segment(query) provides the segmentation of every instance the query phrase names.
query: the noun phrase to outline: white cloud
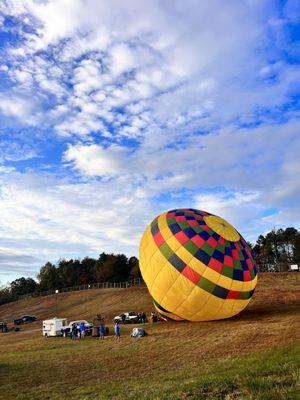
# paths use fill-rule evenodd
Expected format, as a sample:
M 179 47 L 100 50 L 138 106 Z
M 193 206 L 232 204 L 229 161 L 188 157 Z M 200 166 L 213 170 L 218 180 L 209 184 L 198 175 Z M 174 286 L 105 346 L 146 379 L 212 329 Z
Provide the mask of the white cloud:
M 207 194 L 198 194 L 195 198 L 195 203 L 196 207 L 202 210 L 206 210 L 212 213 L 223 217 L 250 239 L 256 240 L 257 236 L 257 228 L 262 229 L 262 223 L 260 221 L 263 213 L 266 209 L 262 202 L 261 193 L 257 192 L 229 192 L 227 193 L 214 191 L 214 192 Z M 254 221 L 258 224 L 253 231 L 253 225 Z M 249 221 L 253 222 L 249 228 Z
M 73 166 L 84 174 L 90 176 L 96 176 L 119 175 L 126 167 L 125 155 L 126 149 L 119 146 L 112 146 L 106 149 L 99 145 L 82 146 L 78 145 L 76 146 L 70 146 L 64 155 L 64 159 L 68 162 L 71 162 Z
M 117 76 L 138 66 L 138 60 L 136 60 L 133 54 L 133 53 L 127 45 L 123 43 L 124 44 L 117 44 L 112 47 L 110 51 L 110 52 L 112 59 L 112 67 L 111 67 L 113 75 Z
M 121 179 L 115 182 L 102 182 L 98 181 L 69 183 L 62 179 L 55 179 L 30 173 L 22 174 L 14 173 L 8 180 L 2 175 L 0 197 L 1 233 L 1 244 L 7 254 L 18 255 L 30 255 L 33 261 L 23 268 L 23 274 L 32 273 L 32 267 L 36 271 L 46 260 L 55 261 L 62 257 L 82 257 L 86 255 L 97 256 L 101 251 L 114 252 L 125 252 L 129 255 L 136 255 L 138 242 L 145 226 L 156 212 L 148 200 L 144 197 L 133 187 L 131 182 L 127 182 Z M 11 257 L 0 270 L 0 274 L 16 267 L 15 258 Z
M 165 129 L 163 138 L 161 132 L 153 132 L 150 142 L 146 141 L 129 151 L 126 147 L 115 145 L 105 147 L 96 144 L 70 146 L 65 155 L 65 160 L 83 174 L 93 177 L 110 176 L 117 180 L 120 175 L 128 177 L 134 175 L 134 180 L 147 191 L 148 195 L 156 195 L 173 190 L 221 187 L 244 192 L 261 192 L 271 204 L 278 205 L 279 199 L 284 202 L 293 195 L 298 196 L 299 181 L 298 177 L 300 170 L 297 154 L 300 150 L 299 122 L 292 120 L 282 125 L 267 124 L 252 128 L 238 128 L 231 126 L 204 135 L 192 134 L 185 135 L 185 127 L 175 133 L 171 130 Z M 143 128 L 143 120 L 132 121 L 132 127 Z M 293 149 L 288 146 L 281 146 L 284 142 L 293 144 Z
M 15 170 L 15 168 L 14 167 L 10 167 L 0 166 L 0 174 L 6 174 L 11 172 Z
M 296 156 L 300 150 L 299 131 L 299 123 L 294 120 L 282 125 L 266 125 L 253 128 L 241 129 L 229 128 L 201 136 L 192 136 L 182 139 L 182 135 L 177 136 L 167 135 L 167 141 L 157 148 L 152 149 L 146 143 L 130 153 L 130 158 L 123 147 L 115 152 L 110 148 L 95 146 L 80 146 L 69 158 L 73 166 L 83 174 L 93 177 L 102 176 L 109 176 L 115 183 L 120 182 L 120 177 L 136 187 L 148 199 L 163 195 L 165 200 L 160 206 L 165 207 L 199 207 L 228 219 L 250 240 L 255 241 L 258 234 L 279 225 L 284 226 L 289 225 L 300 226 L 300 213 L 299 200 L 300 192 L 299 179 L 300 167 Z M 172 194 L 183 189 L 192 191 L 189 194 L 177 196 Z M 287 146 L 281 147 L 284 141 L 293 144 L 293 151 Z M 180 137 L 180 147 L 176 144 Z
M 34 122 L 34 117 L 32 113 L 35 107 L 32 101 L 28 98 L 23 97 L 9 93 L 4 94 L 0 94 L 0 111 L 4 116 L 12 118 L 16 118 L 20 120 L 29 124 Z
M 296 73 L 285 74 L 286 68 L 276 69 L 279 61 L 271 66 L 265 53 L 258 50 L 268 33 L 266 21 L 277 13 L 266 3 L 241 3 L 220 8 L 217 1 L 200 5 L 188 0 L 184 7 L 177 1 L 171 11 L 166 4 L 156 1 L 144 3 L 115 0 L 112 7 L 109 2 L 57 0 L 38 3 L 31 1 L 6 1 L 5 11 L 14 15 L 29 14 L 36 25 L 36 32 L 24 34 L 23 59 L 19 60 L 20 54 L 11 57 L 13 66 L 10 76 L 23 80 L 35 90 L 57 96 L 57 100 L 52 109 L 67 103 L 70 115 L 67 124 L 60 125 L 62 121 L 49 118 L 51 110 L 43 115 L 44 123 L 53 125 L 57 134 L 86 136 L 95 127 L 99 136 L 107 137 L 107 129 L 99 128 L 98 118 L 115 126 L 114 137 L 124 136 L 133 138 L 142 134 L 132 126 L 122 129 L 114 124 L 116 113 L 114 108 L 128 105 L 126 117 L 130 122 L 132 108 L 137 109 L 139 103 L 143 102 L 142 107 L 150 110 L 153 120 L 151 126 L 144 127 L 143 134 L 150 134 L 154 126 L 159 127 L 163 124 L 176 128 L 198 115 L 199 127 L 209 127 L 206 121 L 199 121 L 204 114 L 209 115 L 215 123 L 224 124 L 234 118 L 251 119 L 258 106 L 265 107 L 280 105 L 286 100 L 284 86 L 299 79 Z M 260 70 L 265 77 L 271 67 L 280 78 L 272 84 L 257 80 Z M 41 54 L 33 56 L 38 50 L 47 50 L 51 46 L 55 63 Z M 63 70 L 63 75 L 53 76 L 53 69 Z M 87 125 L 80 120 L 87 118 L 94 121 Z M 78 113 L 77 106 L 85 108 Z M 88 110 L 93 108 L 93 116 Z
M 52 0 L 54 1 L 35 3 L 37 2 L 27 2 L 28 11 L 42 23 L 38 30 L 39 36 L 35 41 L 34 49 L 36 50 L 43 49 L 51 43 L 53 43 L 60 39 L 71 36 L 77 26 L 80 26 L 82 19 L 82 12 L 84 12 L 84 2 L 81 0 L 77 1 L 69 0 Z
M 10 283 L 14 279 L 16 275 L 24 275 L 24 271 L 26 271 L 26 276 L 31 276 L 34 278 L 36 275 L 36 266 L 42 262 L 38 257 L 34 257 L 25 253 L 5 248 L 0 248 L 0 285 Z

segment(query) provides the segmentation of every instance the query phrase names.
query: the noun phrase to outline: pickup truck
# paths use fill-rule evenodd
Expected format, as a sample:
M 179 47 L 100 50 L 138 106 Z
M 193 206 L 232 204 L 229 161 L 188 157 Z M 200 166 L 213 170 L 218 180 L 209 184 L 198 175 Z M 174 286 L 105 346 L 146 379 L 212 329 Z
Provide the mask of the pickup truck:
M 125 323 L 137 323 L 139 319 L 139 316 L 134 312 L 125 312 L 115 317 L 114 318 L 114 322 Z
M 85 325 L 86 330 L 85 331 L 85 335 L 87 335 L 87 336 L 92 334 L 93 324 L 92 324 L 85 320 L 75 320 L 77 321 L 72 321 L 68 324 L 70 325 L 64 326 L 61 330 L 62 336 L 65 337 L 70 336 L 73 323 L 74 324 L 75 324 L 79 332 L 80 323 L 81 325 L 82 321 Z
M 19 325 L 25 323 L 30 323 L 35 321 L 38 319 L 34 316 L 26 315 L 19 318 L 15 319 L 14 319 L 13 323 L 16 325 Z

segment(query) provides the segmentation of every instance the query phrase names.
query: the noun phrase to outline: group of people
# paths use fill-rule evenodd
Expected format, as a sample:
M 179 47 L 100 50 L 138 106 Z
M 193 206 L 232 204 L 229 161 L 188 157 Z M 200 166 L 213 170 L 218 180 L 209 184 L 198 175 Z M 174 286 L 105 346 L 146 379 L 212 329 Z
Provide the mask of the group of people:
M 105 321 L 104 317 L 99 314 L 97 314 L 93 322 L 93 336 L 97 337 L 100 340 L 104 340 L 105 335 L 108 334 L 109 330 L 108 329 L 105 325 Z M 120 339 L 120 327 L 118 323 L 115 323 L 114 327 L 114 331 L 115 339 L 118 340 Z
M 2 322 L 1 324 L 0 322 L 0 328 L 2 333 L 7 333 L 8 331 L 7 323 L 6 322 Z
M 105 324 L 104 317 L 99 314 L 97 314 L 93 322 L 93 331 L 92 335 L 102 340 L 103 340 L 105 335 L 107 331 L 107 329 L 105 326 Z
M 93 324 L 93 331 L 92 335 L 100 340 L 104 340 L 104 336 L 108 334 L 109 330 L 105 325 L 105 320 L 103 315 L 97 314 L 94 319 Z M 73 340 L 80 339 L 84 339 L 86 334 L 86 327 L 83 321 L 79 324 L 74 323 L 71 328 L 71 339 Z M 114 325 L 114 332 L 115 340 L 120 340 L 121 334 L 121 330 L 120 325 L 117 320 Z M 138 322 L 145 324 L 147 321 L 147 315 L 143 312 L 138 314 Z M 157 322 L 159 318 L 156 313 L 152 312 L 150 318 L 150 322 Z M 121 314 L 121 321 L 124 325 L 126 323 L 126 319 L 125 314 Z
M 145 313 L 143 311 L 142 313 L 138 313 L 137 315 L 138 319 L 137 317 L 137 322 L 140 323 L 145 324 L 147 321 L 147 317 Z M 123 324 L 127 323 L 126 322 L 126 316 L 124 313 L 120 315 L 122 323 Z
M 83 339 L 84 339 L 86 331 L 86 327 L 84 323 L 85 322 L 81 322 L 79 326 L 77 324 L 73 323 L 71 329 L 71 336 L 70 334 L 71 340 L 76 340 L 76 338 Z
M 138 314 L 139 320 L 142 324 L 145 324 L 147 322 L 147 318 L 145 313 L 143 312 Z

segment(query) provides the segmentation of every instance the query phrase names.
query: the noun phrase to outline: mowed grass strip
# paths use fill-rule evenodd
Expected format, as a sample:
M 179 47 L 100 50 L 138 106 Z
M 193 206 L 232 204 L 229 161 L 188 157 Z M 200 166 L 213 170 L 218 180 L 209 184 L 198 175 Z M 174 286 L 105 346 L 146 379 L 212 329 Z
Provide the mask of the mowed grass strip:
M 87 345 L 92 352 L 100 344 L 91 341 L 61 348 L 61 344 L 51 345 L 47 348 L 12 354 L 2 358 L 0 366 L 1 392 L 6 395 L 2 398 L 22 400 L 48 399 L 55 400 L 62 399 L 133 399 L 137 398 L 148 399 L 266 399 L 272 400 L 299 399 L 299 383 L 300 345 L 295 345 L 240 357 L 204 360 L 198 362 L 178 364 L 178 368 L 169 370 L 168 365 L 158 365 L 154 355 L 152 360 L 146 360 L 141 353 L 134 354 L 133 350 L 139 351 L 138 341 L 133 341 L 131 346 L 111 343 L 109 352 L 104 351 L 102 359 L 98 349 L 96 358 L 87 355 Z M 135 362 L 130 362 L 133 357 Z M 140 358 L 141 362 L 136 362 Z

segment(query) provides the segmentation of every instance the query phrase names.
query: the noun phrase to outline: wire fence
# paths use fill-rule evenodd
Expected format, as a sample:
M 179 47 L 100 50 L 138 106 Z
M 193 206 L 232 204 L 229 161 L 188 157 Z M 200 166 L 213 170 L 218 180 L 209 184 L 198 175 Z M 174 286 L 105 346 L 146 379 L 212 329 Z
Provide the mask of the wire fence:
M 88 284 L 75 286 L 71 287 L 50 290 L 42 292 L 37 292 L 30 294 L 20 296 L 16 299 L 17 301 L 22 300 L 28 298 L 37 297 L 41 297 L 60 293 L 78 291 L 96 289 L 118 289 L 127 288 L 139 285 L 143 282 L 140 278 L 137 278 L 132 280 L 123 282 L 114 282 L 94 283 Z

